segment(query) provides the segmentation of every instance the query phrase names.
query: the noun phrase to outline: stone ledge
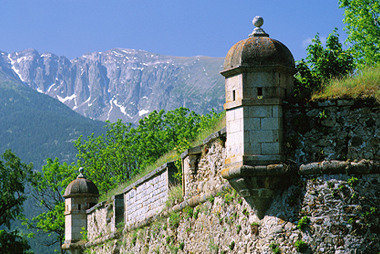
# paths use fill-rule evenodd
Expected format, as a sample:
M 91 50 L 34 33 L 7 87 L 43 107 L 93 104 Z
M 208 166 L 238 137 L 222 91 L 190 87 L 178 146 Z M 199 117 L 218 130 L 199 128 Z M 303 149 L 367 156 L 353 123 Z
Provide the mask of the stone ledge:
M 87 215 L 88 214 L 91 213 L 95 210 L 105 206 L 107 202 L 108 201 L 103 201 L 99 203 L 98 203 L 89 209 L 86 210 Z
M 380 173 L 380 161 L 366 160 L 362 160 L 358 162 L 339 161 L 335 160 L 329 161 L 315 162 L 307 164 L 303 164 L 300 166 L 299 173 L 301 175 L 305 175 L 328 174 L 373 174 Z
M 209 143 L 218 138 L 225 138 L 226 136 L 226 127 L 225 127 L 220 130 L 211 134 L 203 140 L 202 145 L 200 145 L 187 149 L 181 154 L 181 158 L 182 160 L 189 155 L 201 154 L 203 146 Z
M 376 111 L 380 109 L 379 104 L 375 103 L 374 105 L 374 101 L 370 99 L 331 99 L 329 100 L 311 101 L 305 104 L 291 103 L 284 102 L 283 106 L 288 109 L 291 108 L 305 108 L 305 109 L 326 107 L 351 107 L 355 108 L 360 107 L 370 107 L 374 110 Z
M 225 127 L 220 130 L 211 134 L 203 140 L 203 145 L 205 145 L 218 138 L 225 137 L 226 135 L 226 127 Z
M 71 243 L 73 242 L 68 243 L 68 242 L 62 244 L 61 248 L 64 250 L 82 250 L 86 247 L 85 246 L 84 242 L 80 241 L 79 242 Z
M 155 177 L 155 176 L 164 171 L 165 171 L 166 168 L 170 169 L 171 167 L 175 167 L 174 162 L 167 162 L 154 170 L 145 176 L 141 178 L 124 189 L 123 192 L 124 193 L 128 192 L 135 187 L 136 187 L 139 185 L 140 185 L 145 182 L 151 178 Z
M 269 98 L 267 99 L 242 99 L 230 102 L 226 102 L 224 105 L 224 109 L 226 110 L 235 108 L 243 106 L 254 106 L 273 105 L 282 105 L 283 100 L 281 99 L 273 98 Z
M 223 169 L 221 173 L 223 178 L 228 179 L 232 179 L 237 177 L 246 176 L 266 176 L 264 177 L 273 176 L 277 176 L 286 174 L 289 170 L 289 166 L 285 164 L 268 164 L 270 165 L 254 166 L 244 165 L 236 167 L 231 167 Z
M 197 145 L 199 146 L 192 147 L 188 149 L 184 150 L 186 151 L 181 154 L 181 159 L 182 159 L 188 156 L 189 155 L 200 154 L 202 153 L 202 149 L 203 145 Z

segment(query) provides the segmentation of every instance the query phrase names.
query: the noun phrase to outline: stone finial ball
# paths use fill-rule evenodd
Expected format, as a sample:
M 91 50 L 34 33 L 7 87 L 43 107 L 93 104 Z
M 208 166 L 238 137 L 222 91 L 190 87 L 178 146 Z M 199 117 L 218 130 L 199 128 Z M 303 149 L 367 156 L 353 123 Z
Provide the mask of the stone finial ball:
M 261 27 L 262 26 L 264 21 L 262 17 L 260 16 L 256 16 L 252 21 L 253 25 L 257 27 Z

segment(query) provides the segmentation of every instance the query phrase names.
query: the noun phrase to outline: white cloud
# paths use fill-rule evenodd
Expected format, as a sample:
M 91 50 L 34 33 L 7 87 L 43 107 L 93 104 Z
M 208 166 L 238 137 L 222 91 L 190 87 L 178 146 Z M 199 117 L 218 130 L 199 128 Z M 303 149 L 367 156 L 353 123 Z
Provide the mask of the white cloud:
M 308 48 L 306 47 L 312 43 L 312 37 L 311 39 L 310 37 L 302 41 L 302 47 L 304 48 Z
M 307 48 L 311 43 L 312 45 L 312 42 L 313 38 L 310 38 L 310 37 L 302 41 L 302 46 L 303 48 Z M 320 41 L 321 41 L 323 46 L 325 46 L 326 42 L 326 38 L 328 37 L 320 37 Z

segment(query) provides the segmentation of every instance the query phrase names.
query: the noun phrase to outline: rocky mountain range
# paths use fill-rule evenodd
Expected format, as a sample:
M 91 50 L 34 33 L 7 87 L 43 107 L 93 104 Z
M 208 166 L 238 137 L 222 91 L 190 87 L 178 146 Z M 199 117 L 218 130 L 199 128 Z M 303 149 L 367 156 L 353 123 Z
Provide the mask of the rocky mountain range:
M 108 51 L 88 53 L 69 61 L 64 55 L 59 57 L 51 53 L 40 53 L 33 49 L 29 49 L 12 53 L 0 52 L 0 69 L 10 77 L 21 81 L 24 85 L 57 99 L 75 111 L 91 119 L 115 121 L 120 118 L 125 122 L 137 123 L 140 118 L 155 110 L 171 110 L 183 106 L 202 114 L 207 113 L 213 108 L 217 111 L 221 111 L 224 100 L 224 78 L 218 73 L 222 70 L 223 58 L 214 58 L 201 56 L 189 57 L 166 56 L 139 50 L 116 48 Z

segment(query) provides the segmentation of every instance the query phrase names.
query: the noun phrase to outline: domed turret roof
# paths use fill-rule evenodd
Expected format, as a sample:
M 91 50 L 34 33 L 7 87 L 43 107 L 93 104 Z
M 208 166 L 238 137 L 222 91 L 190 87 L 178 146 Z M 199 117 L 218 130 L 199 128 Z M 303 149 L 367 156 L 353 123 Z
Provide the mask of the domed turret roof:
M 253 19 L 253 23 L 256 27 L 253 32 L 247 39 L 237 42 L 228 52 L 224 62 L 224 71 L 234 69 L 240 67 L 256 67 L 279 66 L 295 69 L 295 62 L 293 56 L 289 49 L 285 45 L 278 41 L 270 38 L 261 27 L 263 23 L 263 19 L 257 16 Z
M 68 185 L 63 196 L 65 198 L 71 197 L 74 196 L 99 196 L 99 192 L 98 189 L 95 184 L 91 181 L 85 178 L 83 174 L 83 168 L 79 168 L 80 173 L 77 178 Z

